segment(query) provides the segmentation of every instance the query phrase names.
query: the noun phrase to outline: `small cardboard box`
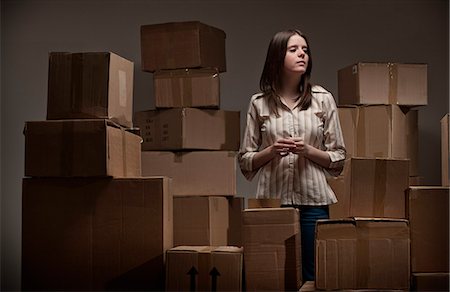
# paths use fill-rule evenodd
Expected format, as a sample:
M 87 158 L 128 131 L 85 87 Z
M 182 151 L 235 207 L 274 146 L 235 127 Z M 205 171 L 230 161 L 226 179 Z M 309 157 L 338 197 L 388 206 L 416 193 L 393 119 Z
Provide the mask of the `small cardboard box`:
M 412 284 L 411 291 L 449 291 L 450 273 L 412 273 Z
M 133 100 L 133 83 L 134 63 L 110 52 L 70 53 L 60 52 L 51 52 L 49 58 L 48 96 L 47 109 L 47 120 L 62 119 L 91 119 L 96 118 L 109 119 L 125 127 L 132 128 Z
M 174 197 L 174 246 L 183 245 L 227 245 L 228 240 L 229 218 L 229 209 L 228 202 L 226 197 L 215 197 L 209 196 L 207 197 Z
M 408 290 L 410 283 L 410 242 L 408 221 L 400 219 L 374 218 L 349 218 L 338 220 L 318 220 L 316 226 L 316 248 L 315 252 L 316 266 L 315 284 L 318 289 L 332 290 L 341 289 L 401 289 Z
M 186 69 L 182 70 L 163 70 L 157 71 L 153 74 L 154 86 L 155 104 L 156 108 L 192 107 L 204 107 L 219 108 L 220 104 L 220 80 L 218 71 L 215 69 Z
M 359 62 L 338 70 L 338 87 L 339 105 L 382 104 L 391 104 L 411 106 L 427 105 L 427 64 L 381 63 L 369 63 Z
M 166 291 L 242 291 L 243 287 L 243 252 L 242 248 L 230 246 L 221 246 L 217 247 L 211 246 L 178 246 L 167 251 L 167 268 Z
M 237 165 L 236 152 L 222 151 L 182 151 L 178 152 L 162 151 L 141 151 L 142 159 L 142 173 L 144 176 L 163 175 L 173 178 L 173 192 L 174 196 L 232 196 L 236 195 L 236 173 Z
M 344 167 L 343 176 L 336 178 L 328 178 L 328 182 L 337 196 L 338 202 L 330 207 L 330 214 L 331 218 L 361 217 L 379 217 L 406 218 L 405 207 L 405 192 L 409 186 L 409 160 L 395 159 L 367 158 L 355 157 L 347 160 Z
M 359 107 L 355 106 L 339 106 L 338 109 L 339 118 L 343 136 L 346 150 L 347 157 L 357 156 L 357 130 L 359 115 Z
M 84 119 L 80 120 L 64 120 L 34 121 L 26 122 L 24 131 L 25 139 L 25 175 L 35 177 L 86 177 L 93 176 L 132 177 L 141 176 L 141 137 L 126 131 L 122 128 L 108 120 L 97 119 L 93 120 Z
M 239 111 L 230 111 L 211 109 L 183 108 L 175 108 L 173 109 L 150 110 L 135 112 L 135 124 L 141 129 L 143 139 L 142 150 L 146 151 L 153 150 L 225 150 L 238 151 L 240 143 L 240 115 Z
M 164 264 L 165 252 L 173 246 L 173 238 L 172 197 L 170 191 L 170 179 L 165 177 L 113 179 L 107 178 L 27 178 L 23 179 L 22 200 L 22 289 L 42 291 L 83 291 L 106 290 L 135 291 L 133 290 L 164 291 Z
M 450 114 L 446 114 L 441 120 L 441 168 L 442 186 L 449 186 L 450 184 L 449 164 L 450 158 L 450 151 L 449 144 L 450 146 L 449 126 Z
M 302 283 L 301 260 L 301 252 L 299 211 L 294 208 L 258 208 L 256 209 L 246 209 L 243 213 L 243 231 L 244 253 L 246 287 L 247 291 L 298 291 Z
M 407 192 L 407 218 L 410 222 L 411 234 L 411 267 L 413 273 L 436 272 L 449 272 L 449 195 L 450 187 L 445 187 L 417 186 L 415 187 L 410 187 Z
M 226 35 L 224 31 L 197 21 L 189 22 L 176 22 L 146 25 L 141 26 L 141 56 L 142 70 L 152 72 L 163 69 L 207 68 L 205 67 L 216 68 L 221 72 L 226 72 L 225 41 Z

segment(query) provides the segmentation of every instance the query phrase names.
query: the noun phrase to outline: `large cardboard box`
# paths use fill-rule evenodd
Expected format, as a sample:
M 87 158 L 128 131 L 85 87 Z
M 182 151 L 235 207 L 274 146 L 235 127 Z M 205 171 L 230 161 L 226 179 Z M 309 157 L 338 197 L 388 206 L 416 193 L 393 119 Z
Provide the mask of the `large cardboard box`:
M 156 108 L 191 107 L 207 107 L 218 108 L 220 105 L 220 83 L 219 72 L 213 68 L 201 69 L 166 70 L 157 71 L 153 74 L 154 86 L 155 104 Z
M 301 251 L 299 211 L 294 208 L 259 208 L 244 210 L 243 217 L 244 265 L 245 269 L 246 291 L 297 291 L 300 287 L 302 283 L 301 262 Z
M 449 147 L 450 143 L 449 126 L 450 114 L 446 114 L 441 120 L 441 166 L 442 186 L 449 186 L 450 184 L 449 168 L 450 154 L 450 149 Z
M 178 246 L 167 251 L 167 270 L 166 291 L 222 291 L 226 292 L 235 291 L 242 291 L 243 285 L 243 248 L 228 246 Z
M 413 273 L 438 272 L 449 272 L 449 195 L 450 187 L 445 187 L 417 186 L 408 188 L 407 197 L 407 218 L 410 222 L 411 234 L 411 265 Z
M 330 214 L 331 218 L 359 217 L 381 217 L 406 218 L 405 209 L 405 192 L 409 186 L 409 161 L 405 159 L 393 159 L 367 158 L 356 157 L 348 159 L 344 167 L 343 176 L 336 178 L 327 178 L 328 182 L 337 196 L 338 202 L 330 207 Z
M 359 108 L 359 118 L 357 130 L 357 151 L 356 156 L 361 157 L 376 157 L 399 158 L 407 158 L 407 136 L 406 115 L 399 106 L 393 105 L 379 105 L 377 106 L 364 106 Z
M 176 22 L 145 25 L 141 26 L 141 56 L 142 70 L 152 72 L 162 69 L 179 69 L 204 67 L 216 68 L 221 72 L 226 72 L 225 41 L 226 35 L 224 31 L 197 21 L 191 21 L 189 22 Z
M 135 125 L 140 128 L 143 139 L 142 150 L 146 151 L 153 150 L 225 150 L 238 151 L 240 143 L 240 113 L 237 111 L 229 111 L 214 109 L 180 108 L 166 109 L 141 111 L 135 113 Z
M 236 186 L 237 152 L 221 151 L 183 151 L 179 152 L 161 151 L 142 151 L 142 173 L 144 176 L 159 175 L 164 175 L 173 178 L 173 196 L 232 196 L 236 195 Z
M 412 273 L 412 284 L 411 291 L 449 291 L 450 273 Z
M 22 206 L 22 289 L 44 291 L 60 290 L 64 291 L 73 290 L 83 291 L 104 290 L 153 290 L 160 291 L 164 290 L 164 264 L 165 252 L 173 246 L 172 197 L 170 191 L 170 179 L 163 177 L 113 179 L 105 178 L 49 178 L 45 179 L 27 178 L 23 179 Z
M 141 137 L 126 131 L 122 128 L 108 120 L 95 119 L 97 120 L 82 119 L 80 120 L 66 120 L 34 121 L 26 122 L 24 131 L 25 139 L 25 175 L 35 177 L 77 177 L 100 176 L 125 177 L 134 177 L 141 176 Z
M 174 197 L 174 246 L 185 245 L 227 245 L 228 240 L 229 218 L 229 209 L 228 202 L 226 197 L 215 197 L 210 196 L 206 197 Z
M 47 110 L 47 119 L 72 119 L 93 118 L 110 119 L 126 127 L 132 127 L 133 98 L 133 83 L 134 63 L 110 52 L 70 53 L 62 52 L 52 52 L 49 57 L 48 97 Z
M 343 136 L 346 150 L 347 157 L 357 156 L 357 129 L 359 117 L 359 107 L 355 106 L 339 106 L 338 109 L 339 118 Z
M 316 262 L 315 284 L 318 289 L 332 290 L 339 289 L 401 289 L 408 290 L 410 283 L 410 242 L 408 221 L 400 219 L 374 218 L 349 218 L 338 220 L 330 220 L 322 219 L 317 221 L 316 228 L 316 248 L 315 252 Z
M 338 85 L 339 105 L 372 104 L 392 104 L 412 106 L 427 105 L 427 64 L 381 63 L 369 63 L 359 62 L 338 70 Z

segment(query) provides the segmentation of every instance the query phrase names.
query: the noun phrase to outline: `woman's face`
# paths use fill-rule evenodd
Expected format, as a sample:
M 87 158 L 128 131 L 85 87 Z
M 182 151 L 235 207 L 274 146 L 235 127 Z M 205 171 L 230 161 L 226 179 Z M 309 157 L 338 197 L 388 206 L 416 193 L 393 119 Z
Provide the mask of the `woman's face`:
M 284 71 L 289 74 L 296 73 L 303 75 L 306 71 L 308 66 L 309 58 L 308 52 L 308 47 L 306 42 L 304 38 L 297 34 L 293 34 L 289 39 L 287 45 L 286 53 L 284 61 Z

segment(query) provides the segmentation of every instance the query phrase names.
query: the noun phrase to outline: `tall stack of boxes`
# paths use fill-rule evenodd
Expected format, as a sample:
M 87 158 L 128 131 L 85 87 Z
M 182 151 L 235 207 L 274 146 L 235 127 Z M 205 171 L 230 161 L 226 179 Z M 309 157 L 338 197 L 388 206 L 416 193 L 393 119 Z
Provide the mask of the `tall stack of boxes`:
M 231 265 L 225 268 L 242 273 L 243 256 L 241 247 L 240 225 L 244 199 L 236 197 L 236 157 L 240 142 L 240 112 L 220 109 L 220 74 L 226 71 L 225 46 L 225 35 L 224 31 L 197 21 L 141 25 L 141 62 L 143 71 L 153 73 L 155 109 L 136 112 L 134 116 L 134 123 L 140 128 L 143 140 L 142 147 L 142 175 L 164 175 L 172 178 L 174 201 L 173 205 L 174 217 L 174 248 L 168 252 L 169 261 L 167 267 L 167 287 L 178 291 L 196 288 L 203 289 L 212 289 L 207 284 L 215 279 L 218 289 L 242 289 L 242 277 L 238 277 L 233 273 L 225 274 L 223 259 L 228 257 Z M 201 264 L 202 260 L 209 262 L 217 260 L 221 267 Z M 214 267 L 222 277 L 215 277 L 210 273 Z M 238 246 L 237 250 L 228 247 L 232 245 Z M 187 270 L 180 271 L 184 266 Z
M 394 289 L 403 290 L 416 289 L 420 291 L 448 288 L 448 206 L 449 188 L 439 187 L 411 186 L 420 183 L 418 168 L 418 112 L 413 107 L 427 105 L 427 66 L 422 64 L 377 63 L 357 63 L 338 71 L 339 102 L 338 111 L 348 155 L 343 174 L 336 178 L 328 179 L 340 202 L 330 207 L 330 219 L 318 221 L 316 233 L 316 272 L 315 289 Z
M 107 52 L 90 53 L 49 53 L 47 120 L 27 122 L 25 126 L 25 176 L 23 180 L 22 201 L 22 289 L 47 291 L 54 290 L 164 290 L 164 253 L 173 246 L 172 196 L 169 177 L 141 177 L 141 137 L 132 133 L 133 63 L 113 53 Z

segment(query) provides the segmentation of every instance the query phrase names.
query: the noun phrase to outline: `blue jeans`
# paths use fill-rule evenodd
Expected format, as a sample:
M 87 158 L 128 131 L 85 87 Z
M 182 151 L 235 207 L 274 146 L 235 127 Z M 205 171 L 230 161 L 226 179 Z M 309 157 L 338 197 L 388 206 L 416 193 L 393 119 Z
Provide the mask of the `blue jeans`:
M 293 207 L 298 209 L 300 213 L 301 246 L 302 266 L 302 274 L 303 282 L 310 281 L 314 281 L 315 277 L 315 231 L 316 221 L 319 219 L 329 219 L 329 210 L 328 206 L 283 205 L 281 207 Z

